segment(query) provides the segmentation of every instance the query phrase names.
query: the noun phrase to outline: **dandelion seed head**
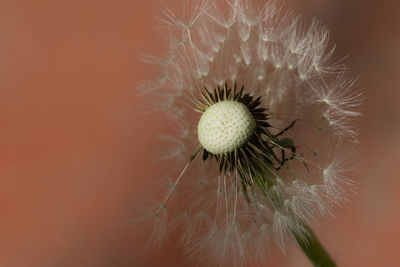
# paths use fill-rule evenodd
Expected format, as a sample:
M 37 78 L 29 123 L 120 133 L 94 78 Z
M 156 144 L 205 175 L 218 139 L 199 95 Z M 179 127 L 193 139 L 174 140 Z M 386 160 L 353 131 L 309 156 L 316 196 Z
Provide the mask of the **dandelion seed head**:
M 332 215 L 332 208 L 346 200 L 347 172 L 354 170 L 345 166 L 349 157 L 336 153 L 357 142 L 356 121 L 361 114 L 359 108 L 363 100 L 362 93 L 355 88 L 356 80 L 349 77 L 348 68 L 341 62 L 332 60 L 335 47 L 329 43 L 329 32 L 317 19 L 307 20 L 291 11 L 285 11 L 276 0 L 185 0 L 178 3 L 184 14 L 167 9 L 161 19 L 166 30 L 167 41 L 167 58 L 147 57 L 146 61 L 159 66 L 161 77 L 140 87 L 151 96 L 150 110 L 167 113 L 169 120 L 168 134 L 163 139 L 171 143 L 171 148 L 162 158 L 182 166 L 180 170 L 171 169 L 171 174 L 177 177 L 165 197 L 157 213 L 162 215 L 162 225 L 157 216 L 149 216 L 155 220 L 163 239 L 171 233 L 178 233 L 189 259 L 194 263 L 209 261 L 212 266 L 242 266 L 252 260 L 267 260 L 272 241 L 284 251 L 294 232 L 300 237 L 306 236 L 304 223 L 314 223 L 319 215 Z

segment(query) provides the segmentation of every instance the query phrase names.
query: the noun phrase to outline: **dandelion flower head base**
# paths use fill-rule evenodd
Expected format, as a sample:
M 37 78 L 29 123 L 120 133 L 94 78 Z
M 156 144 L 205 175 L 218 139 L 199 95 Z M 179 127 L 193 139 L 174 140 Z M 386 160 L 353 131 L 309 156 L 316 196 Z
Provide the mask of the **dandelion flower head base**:
M 249 166 L 253 165 L 253 170 L 261 170 L 263 166 L 272 170 L 277 170 L 281 168 L 285 162 L 295 158 L 291 153 L 287 158 L 285 151 L 287 149 L 294 155 L 296 149 L 292 140 L 288 138 L 280 139 L 280 136 L 293 127 L 296 121 L 294 121 L 287 127 L 274 135 L 268 130 L 272 126 L 267 122 L 268 118 L 267 109 L 259 106 L 262 100 L 261 97 L 255 98 L 249 93 L 245 93 L 245 85 L 239 91 L 235 82 L 231 89 L 226 82 L 222 89 L 219 85 L 212 93 L 205 88 L 201 94 L 201 98 L 197 100 L 197 110 L 203 113 L 198 124 L 198 135 L 199 141 L 203 148 L 203 160 L 212 159 L 214 156 L 219 165 L 220 172 L 232 171 L 233 173 L 237 171 L 244 180 L 242 184 L 246 184 Z
M 228 100 L 224 100 L 209 107 L 203 114 L 198 125 L 198 136 L 200 144 L 209 152 L 215 154 L 222 154 L 231 152 L 239 148 L 250 139 L 253 134 L 255 126 L 255 122 L 250 112 L 246 106 L 239 102 Z
M 208 152 L 218 155 L 231 152 L 239 148 L 248 141 L 253 134 L 256 124 L 252 115 L 246 105 L 240 102 L 232 100 L 226 100 L 226 95 L 223 101 L 218 102 L 207 108 L 201 117 L 198 126 L 197 131 L 200 143 Z

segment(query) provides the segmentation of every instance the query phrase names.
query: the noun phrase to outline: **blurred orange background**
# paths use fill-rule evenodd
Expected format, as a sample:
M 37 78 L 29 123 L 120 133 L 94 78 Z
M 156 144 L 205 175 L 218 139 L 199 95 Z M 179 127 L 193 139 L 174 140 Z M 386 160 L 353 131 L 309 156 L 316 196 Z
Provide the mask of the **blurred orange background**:
M 127 227 L 124 221 L 129 218 L 132 196 L 146 189 L 143 181 L 151 176 L 153 150 L 159 148 L 154 134 L 160 121 L 156 114 L 144 115 L 140 113 L 140 100 L 134 90 L 137 82 L 152 78 L 154 69 L 139 60 L 140 52 L 162 48 L 161 39 L 154 24 L 163 4 L 169 2 L 160 0 L 95 0 L 0 0 L 0 266 L 20 267 L 75 266 L 95 267 L 124 266 L 185 266 L 179 248 L 170 247 L 150 255 L 145 255 L 141 240 L 137 240 L 134 227 Z M 357 193 L 347 205 L 337 211 L 337 219 L 326 218 L 314 227 L 324 245 L 341 266 L 400 266 L 398 251 L 400 236 L 400 114 L 400 5 L 398 1 L 351 0 L 291 0 L 293 6 L 308 16 L 317 16 L 332 30 L 332 40 L 338 44 L 338 57 L 350 56 L 347 61 L 355 74 L 360 76 L 360 84 L 366 91 L 367 101 L 360 131 L 362 162 L 361 172 L 355 176 Z M 281 266 L 311 266 L 298 248 L 294 246 L 285 256 L 277 255 Z

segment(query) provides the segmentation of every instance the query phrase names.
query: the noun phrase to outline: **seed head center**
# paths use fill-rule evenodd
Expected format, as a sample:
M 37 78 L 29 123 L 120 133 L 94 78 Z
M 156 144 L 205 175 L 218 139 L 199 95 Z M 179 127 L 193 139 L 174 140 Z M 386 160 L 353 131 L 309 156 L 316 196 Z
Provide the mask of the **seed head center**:
M 236 149 L 244 145 L 252 136 L 256 127 L 256 123 L 252 115 L 247 106 L 239 102 L 231 100 L 225 100 L 211 105 L 202 115 L 198 124 L 198 135 L 199 141 L 203 148 L 209 152 L 216 155 L 232 152 Z

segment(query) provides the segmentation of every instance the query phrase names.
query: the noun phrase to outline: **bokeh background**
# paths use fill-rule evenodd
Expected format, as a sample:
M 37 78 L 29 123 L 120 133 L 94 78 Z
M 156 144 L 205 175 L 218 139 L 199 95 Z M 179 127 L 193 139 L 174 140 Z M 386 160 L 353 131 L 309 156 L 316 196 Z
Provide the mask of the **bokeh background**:
M 161 143 L 154 137 L 161 119 L 157 114 L 143 115 L 140 111 L 141 98 L 137 96 L 134 89 L 138 82 L 152 77 L 154 69 L 139 60 L 139 53 L 159 49 L 162 41 L 154 25 L 162 7 L 169 1 L 157 0 L 0 0 L 0 266 L 15 267 L 112 267 L 185 266 L 179 248 L 170 245 L 146 255 L 143 243 L 135 233 L 136 229 L 127 222 L 135 195 L 148 189 L 146 182 L 154 172 L 154 150 L 162 150 Z M 361 172 L 354 175 L 357 191 L 351 202 L 338 209 L 336 219 L 323 219 L 314 228 L 321 240 L 340 266 L 400 266 L 399 248 L 400 228 L 400 3 L 394 0 L 293 0 L 288 3 L 307 15 L 319 17 L 332 31 L 332 40 L 338 44 L 337 57 L 350 56 L 347 61 L 366 92 L 367 99 L 360 128 Z M 276 255 L 272 266 L 311 266 L 298 248 L 294 245 L 286 255 Z

